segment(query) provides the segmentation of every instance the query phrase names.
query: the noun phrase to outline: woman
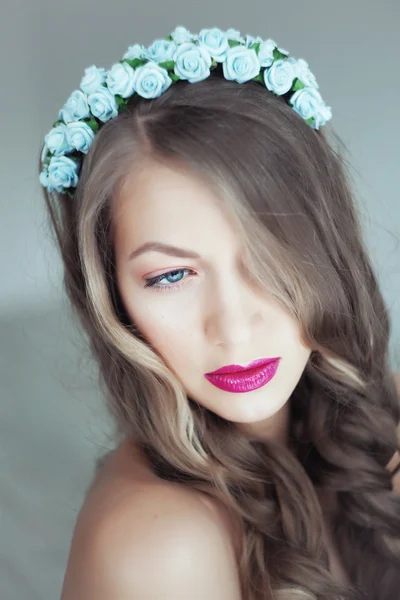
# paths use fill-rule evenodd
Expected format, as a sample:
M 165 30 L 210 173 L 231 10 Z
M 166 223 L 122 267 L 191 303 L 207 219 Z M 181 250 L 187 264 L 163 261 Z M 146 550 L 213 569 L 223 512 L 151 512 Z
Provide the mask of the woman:
M 61 600 L 166 600 L 351 599 L 394 600 L 400 585 L 400 483 L 393 470 L 399 462 L 397 429 L 400 419 L 399 396 L 388 360 L 390 318 L 364 242 L 350 182 L 342 158 L 321 128 L 331 117 L 305 60 L 295 61 L 271 40 L 241 36 L 238 31 L 203 30 L 196 36 L 181 27 L 147 49 L 132 45 L 123 59 L 108 72 L 91 66 L 45 139 L 40 178 L 65 267 L 65 287 L 99 363 L 101 380 L 118 433 L 117 447 L 93 479 L 76 522 Z

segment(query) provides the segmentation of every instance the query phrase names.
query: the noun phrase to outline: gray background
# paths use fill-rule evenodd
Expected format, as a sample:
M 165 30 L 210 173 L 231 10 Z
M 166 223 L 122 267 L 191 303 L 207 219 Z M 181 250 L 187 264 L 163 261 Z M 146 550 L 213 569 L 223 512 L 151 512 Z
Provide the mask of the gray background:
M 97 458 L 113 446 L 113 427 L 105 413 L 103 399 L 96 386 L 96 368 L 91 360 L 80 331 L 73 325 L 61 288 L 61 266 L 46 227 L 44 208 L 36 171 L 40 145 L 70 93 L 78 87 L 85 68 L 93 64 L 109 69 L 134 42 L 149 45 L 182 24 L 195 33 L 204 27 L 237 28 L 243 33 L 272 38 L 295 57 L 307 60 L 318 81 L 323 98 L 333 108 L 333 124 L 349 149 L 367 240 L 392 317 L 391 360 L 393 370 L 400 370 L 400 352 L 399 147 L 400 131 L 399 106 L 400 10 L 398 0 L 375 2 L 363 0 L 255 2 L 149 2 L 82 0 L 63 2 L 39 0 L 6 0 L 0 7 L 1 82 L 0 109 L 1 128 L 0 323 L 0 597 L 5 600 L 51 600 L 59 597 L 74 523 Z

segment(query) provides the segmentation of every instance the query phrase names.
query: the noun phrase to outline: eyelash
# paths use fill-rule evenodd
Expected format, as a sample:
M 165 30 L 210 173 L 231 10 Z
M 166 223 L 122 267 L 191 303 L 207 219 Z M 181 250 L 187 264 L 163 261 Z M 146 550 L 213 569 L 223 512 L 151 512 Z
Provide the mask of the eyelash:
M 193 270 L 189 269 L 176 269 L 169 271 L 158 276 L 157 277 L 145 279 L 146 283 L 144 288 L 150 287 L 154 287 L 156 289 L 163 291 L 168 291 L 182 287 L 186 283 L 182 284 L 180 283 L 175 283 L 168 285 L 157 285 L 158 282 L 172 274 L 182 273 L 183 272 L 187 272 L 192 274 L 196 274 Z

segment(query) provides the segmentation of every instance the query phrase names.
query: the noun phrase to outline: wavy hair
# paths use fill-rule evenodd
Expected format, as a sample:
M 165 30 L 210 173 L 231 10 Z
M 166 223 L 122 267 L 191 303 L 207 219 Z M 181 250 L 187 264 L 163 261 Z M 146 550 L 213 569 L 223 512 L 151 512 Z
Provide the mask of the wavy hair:
M 218 68 L 207 80 L 193 84 L 179 80 L 157 99 L 145 100 L 136 95 L 129 99 L 128 109 L 101 126 L 84 161 L 74 198 L 43 189 L 50 223 L 64 263 L 64 288 L 88 339 L 99 368 L 99 384 L 106 397 L 108 409 L 116 424 L 117 436 L 133 438 L 145 452 L 159 477 L 198 489 L 207 484 L 237 522 L 240 533 L 236 555 L 243 597 L 247 600 L 332 600 L 343 599 L 394 600 L 400 588 L 400 498 L 394 493 L 387 464 L 399 446 L 395 431 L 400 419 L 400 408 L 387 351 L 392 325 L 363 238 L 350 178 L 343 156 L 328 139 L 327 127 L 314 131 L 285 101 L 252 82 L 241 84 L 225 80 Z M 252 283 L 277 299 L 298 321 L 305 341 L 313 352 L 290 399 L 290 449 L 249 438 L 232 424 L 188 397 L 181 383 L 129 318 L 117 288 L 114 248 L 115 200 L 128 176 L 147 159 L 192 170 L 214 187 L 244 231 L 246 275 Z M 336 542 L 350 577 L 351 587 L 344 587 L 333 579 L 323 536 L 323 516 L 314 485 L 337 493 L 337 505 L 332 517 Z

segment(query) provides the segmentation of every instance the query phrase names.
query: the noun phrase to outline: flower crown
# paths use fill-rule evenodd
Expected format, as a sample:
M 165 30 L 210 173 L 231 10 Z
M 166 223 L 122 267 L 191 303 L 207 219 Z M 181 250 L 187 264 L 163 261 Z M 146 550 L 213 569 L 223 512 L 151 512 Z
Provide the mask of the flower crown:
M 157 98 L 178 80 L 186 80 L 193 83 L 206 79 L 217 64 L 222 63 L 223 78 L 241 83 L 251 80 L 260 83 L 275 95 L 293 94 L 286 96 L 288 104 L 314 129 L 318 129 L 332 118 L 331 107 L 327 106 L 318 91 L 319 86 L 306 61 L 302 59 L 289 58 L 287 51 L 277 46 L 273 40 L 247 35 L 244 39 L 238 30 L 229 29 L 225 32 L 217 28 L 203 29 L 197 34 L 192 34 L 184 26 L 177 26 L 175 30 L 164 39 L 155 40 L 148 48 L 138 44 L 129 47 L 122 60 L 112 66 L 109 71 L 93 66 L 86 68 L 78 90 L 73 91 L 59 113 L 59 117 L 44 139 L 45 143 L 41 158 L 43 169 L 39 177 L 40 183 L 49 190 L 64 193 L 72 197 L 78 183 L 81 164 L 101 124 L 116 116 L 127 108 L 128 100 L 135 93 L 146 99 Z

